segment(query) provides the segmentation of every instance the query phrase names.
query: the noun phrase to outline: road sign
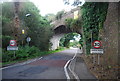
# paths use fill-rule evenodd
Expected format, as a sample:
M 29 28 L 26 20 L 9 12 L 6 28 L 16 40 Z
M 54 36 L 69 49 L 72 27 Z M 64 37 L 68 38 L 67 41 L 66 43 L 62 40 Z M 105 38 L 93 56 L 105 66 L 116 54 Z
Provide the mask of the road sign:
M 18 50 L 18 47 L 16 46 L 7 46 L 7 50 Z
M 93 42 L 93 47 L 96 48 L 100 48 L 101 46 L 101 42 L 97 40 Z
M 26 42 L 28 42 L 32 41 L 31 40 L 30 36 L 29 38 L 28 36 L 26 40 L 28 41 Z
M 16 40 L 10 40 L 10 46 L 16 46 L 17 45 Z
M 93 54 L 94 53 L 99 54 L 103 54 L 104 53 L 103 49 L 90 49 L 90 53 Z

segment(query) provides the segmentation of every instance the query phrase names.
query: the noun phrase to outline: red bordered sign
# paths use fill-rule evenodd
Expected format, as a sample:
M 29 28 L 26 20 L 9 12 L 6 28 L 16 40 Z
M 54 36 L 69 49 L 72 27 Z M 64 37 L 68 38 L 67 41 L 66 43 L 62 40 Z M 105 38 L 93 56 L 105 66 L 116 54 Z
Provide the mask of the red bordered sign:
M 93 47 L 96 48 L 100 48 L 101 46 L 101 42 L 97 40 L 96 39 L 93 43 Z
M 17 46 L 16 40 L 10 40 L 10 46 Z

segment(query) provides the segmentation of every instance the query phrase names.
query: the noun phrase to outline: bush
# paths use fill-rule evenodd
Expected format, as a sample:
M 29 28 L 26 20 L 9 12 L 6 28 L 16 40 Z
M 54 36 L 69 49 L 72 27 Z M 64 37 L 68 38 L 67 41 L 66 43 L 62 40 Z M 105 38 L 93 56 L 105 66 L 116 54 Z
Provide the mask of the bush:
M 9 46 L 9 41 L 13 39 L 13 37 L 9 36 L 2 36 L 2 46 L 3 48 L 7 48 L 8 44 Z
M 37 47 L 33 46 L 31 47 L 27 46 L 23 47 L 20 46 L 18 49 L 20 50 L 15 51 L 15 58 L 14 55 L 14 51 L 7 51 L 4 49 L 3 48 L 2 58 L 3 60 L 1 61 L 6 62 L 12 61 L 25 59 L 31 57 L 39 56 L 40 55 L 40 51 Z
M 40 56 L 49 54 L 60 51 L 64 49 L 63 47 L 60 47 L 59 50 L 49 51 L 40 51 L 39 48 L 38 48 L 34 46 L 30 47 L 28 46 L 22 47 L 20 45 L 18 49 L 20 50 L 15 51 L 15 57 L 14 55 L 14 51 L 7 51 L 4 49 L 2 49 L 2 62 L 4 63 L 8 62 L 17 61 L 25 60 L 30 58 L 39 57 Z
M 54 17 L 58 20 L 61 19 L 64 14 L 64 11 L 59 11 L 56 15 L 56 17 Z

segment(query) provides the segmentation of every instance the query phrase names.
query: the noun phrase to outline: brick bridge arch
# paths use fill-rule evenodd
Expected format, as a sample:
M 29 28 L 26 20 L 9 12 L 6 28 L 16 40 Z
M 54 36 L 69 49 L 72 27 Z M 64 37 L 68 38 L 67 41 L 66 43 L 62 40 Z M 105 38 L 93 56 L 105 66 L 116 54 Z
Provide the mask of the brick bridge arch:
M 80 15 L 80 8 L 78 8 L 80 7 L 76 8 L 67 13 L 63 15 L 61 19 L 57 20 L 54 20 L 51 24 L 55 25 L 54 26 L 53 28 L 54 34 L 50 40 L 52 44 L 51 49 L 52 50 L 54 50 L 58 48 L 59 46 L 59 42 L 62 37 L 66 34 L 70 33 L 74 33 L 69 29 L 67 28 L 64 21 L 66 20 L 64 19 L 70 18 L 74 18 L 74 12 L 77 11 L 78 11 Z M 80 34 L 83 32 L 81 30 L 83 29 L 81 29 L 79 33 Z M 79 14 L 78 16 L 80 16 Z M 75 33 L 76 33 L 76 32 L 75 31 Z

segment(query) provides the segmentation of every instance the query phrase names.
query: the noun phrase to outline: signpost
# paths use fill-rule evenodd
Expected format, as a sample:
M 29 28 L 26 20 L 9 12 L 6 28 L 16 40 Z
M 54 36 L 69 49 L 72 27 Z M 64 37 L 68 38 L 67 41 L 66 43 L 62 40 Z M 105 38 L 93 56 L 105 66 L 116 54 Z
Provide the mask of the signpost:
M 91 53 L 103 54 L 103 49 L 100 49 L 101 45 L 102 46 L 100 41 L 96 40 L 97 41 L 94 41 L 92 45 L 93 45 L 94 49 L 90 49 L 90 53 Z
M 16 40 L 10 40 L 10 46 L 17 46 Z
M 90 53 L 93 54 L 93 53 L 98 54 L 103 54 L 103 49 L 90 49 Z
M 30 37 L 27 37 L 26 41 L 28 42 L 28 47 L 29 45 L 29 41 L 30 43 L 31 39 Z
M 10 43 L 8 47 L 7 45 L 7 50 L 9 51 L 10 50 L 14 51 L 14 58 L 15 56 L 15 50 L 19 50 L 18 49 L 17 45 L 16 40 L 10 40 Z
M 18 50 L 18 47 L 16 46 L 7 46 L 7 50 Z
M 101 46 L 101 42 L 97 40 L 93 42 L 94 49 L 95 48 L 100 48 Z
M 92 43 L 92 46 L 95 48 L 91 49 L 90 48 L 90 53 L 93 54 L 102 54 L 104 53 L 103 49 L 101 49 L 102 44 L 101 43 L 100 41 L 96 40 Z M 98 66 L 100 61 L 99 60 L 99 55 L 98 56 Z

